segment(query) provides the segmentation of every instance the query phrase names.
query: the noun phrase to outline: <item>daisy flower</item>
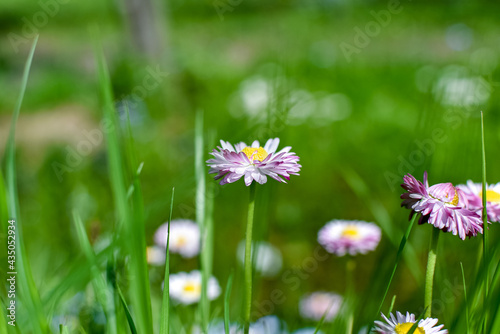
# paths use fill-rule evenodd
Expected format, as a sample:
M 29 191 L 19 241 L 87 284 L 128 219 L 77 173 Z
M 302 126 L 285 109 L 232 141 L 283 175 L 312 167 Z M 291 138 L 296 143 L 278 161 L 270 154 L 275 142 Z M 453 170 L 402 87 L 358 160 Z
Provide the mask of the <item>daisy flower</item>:
M 324 292 L 314 292 L 302 298 L 299 304 L 299 308 L 300 314 L 303 318 L 308 319 L 315 321 L 320 321 L 326 312 L 325 321 L 329 321 L 333 320 L 338 313 L 343 302 L 343 298 L 339 295 L 334 293 Z
M 383 313 L 382 316 L 385 321 L 385 323 L 381 321 L 375 321 L 375 331 L 381 334 L 407 334 L 411 328 L 415 323 L 415 315 L 408 312 L 404 316 L 401 312 L 397 312 L 395 317 L 391 312 L 389 320 Z M 426 318 L 419 321 L 417 329 L 413 332 L 416 334 L 448 334 L 448 330 L 442 329 L 445 325 L 440 325 L 436 326 L 438 319 L 432 318 Z
M 427 222 L 446 232 L 450 232 L 454 235 L 458 235 L 463 241 L 466 236 L 475 236 L 479 233 L 482 233 L 482 223 L 480 215 L 468 209 L 469 204 L 467 198 L 462 190 L 453 186 L 451 183 L 440 183 L 429 187 L 426 171 L 424 175 L 423 183 L 415 179 L 412 175 L 408 174 L 404 176 L 404 183 L 401 185 L 407 192 L 401 195 L 403 201 L 401 205 L 412 210 L 411 216 L 415 213 L 421 213 L 419 224 Z
M 263 241 L 257 242 L 252 242 L 252 250 L 253 265 L 257 272 L 263 277 L 270 278 L 274 277 L 281 271 L 283 263 L 283 259 L 280 250 L 271 244 Z M 237 257 L 240 264 L 244 266 L 245 256 L 245 240 L 243 240 L 238 244 L 237 251 Z M 256 255 L 253 255 L 254 251 L 253 250 L 256 246 L 257 251 Z
M 188 273 L 182 272 L 175 274 L 171 274 L 169 277 L 169 294 L 172 299 L 182 304 L 187 305 L 199 302 L 201 297 L 202 281 L 201 271 L 195 270 Z M 214 300 L 220 295 L 221 289 L 216 278 L 212 276 L 209 278 L 207 286 L 207 295 L 209 300 Z
M 359 253 L 364 254 L 375 249 L 377 246 L 381 238 L 381 230 L 376 224 L 360 221 L 338 220 L 332 220 L 323 227 L 318 233 L 318 242 L 329 252 L 337 255 L 338 256 L 344 256 L 347 252 L 351 255 L 355 255 Z
M 186 258 L 191 258 L 199 254 L 200 250 L 200 230 L 198 225 L 194 221 L 183 219 L 178 219 L 176 220 L 172 220 L 170 226 L 170 230 L 169 251 L 173 253 L 177 253 Z M 167 236 L 168 234 L 168 223 L 165 223 L 158 228 L 155 234 L 154 239 L 156 244 L 166 249 Z
M 147 247 L 146 251 L 147 257 L 147 262 L 152 265 L 161 266 L 159 265 L 164 265 L 165 263 L 166 258 L 165 249 L 157 246 L 149 246 L 151 247 Z
M 207 160 L 206 163 L 210 167 L 209 174 L 218 174 L 213 178 L 216 180 L 222 179 L 219 184 L 223 185 L 228 183 L 232 183 L 244 177 L 245 186 L 249 186 L 254 180 L 260 184 L 266 183 L 268 176 L 280 182 L 287 182 L 283 179 L 289 180 L 290 175 L 298 175 L 301 165 L 297 163 L 300 159 L 295 153 L 290 152 L 291 148 L 289 145 L 276 153 L 279 143 L 279 138 L 274 138 L 267 141 L 263 148 L 258 141 L 254 141 L 250 146 L 243 142 L 233 145 L 228 142 L 220 141 L 221 145 L 215 149 L 210 153 L 214 158 Z
M 459 185 L 456 187 L 463 191 L 468 201 L 468 209 L 477 213 L 482 216 L 481 211 L 483 207 L 482 202 L 482 183 L 475 183 L 469 180 L 466 185 Z M 486 189 L 487 211 L 488 220 L 492 222 L 500 222 L 500 183 L 496 184 L 486 185 Z

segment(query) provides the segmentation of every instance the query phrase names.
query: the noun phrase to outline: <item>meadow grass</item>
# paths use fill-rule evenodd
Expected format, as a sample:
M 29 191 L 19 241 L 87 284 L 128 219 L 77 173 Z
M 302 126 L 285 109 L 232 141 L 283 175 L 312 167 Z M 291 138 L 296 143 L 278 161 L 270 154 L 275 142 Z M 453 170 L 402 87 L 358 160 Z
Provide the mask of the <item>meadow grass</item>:
M 313 164 L 320 165 L 329 159 L 322 156 L 311 156 L 304 144 L 304 174 L 290 181 L 290 195 L 278 185 L 267 184 L 265 189 L 259 186 L 257 200 L 250 196 L 250 209 L 246 213 L 245 204 L 248 189 L 234 184 L 236 190 L 219 187 L 207 174 L 207 153 L 216 146 L 213 128 L 214 113 L 198 111 L 188 125 L 180 123 L 168 127 L 171 132 L 164 137 L 172 141 L 181 136 L 179 147 L 189 146 L 192 152 L 180 161 L 191 167 L 167 180 L 155 164 L 156 156 L 140 150 L 146 145 L 135 139 L 129 107 L 125 102 L 126 121 L 124 126 L 118 118 L 114 86 L 100 45 L 95 50 L 103 119 L 111 126 L 106 134 L 106 176 L 113 204 L 102 220 L 110 241 L 102 248 L 91 234 L 92 222 L 85 214 L 83 204 L 71 209 L 73 213 L 70 238 L 77 239 L 78 253 L 50 285 L 34 279 L 23 234 L 25 219 L 21 219 L 17 190 L 15 139 L 16 122 L 20 112 L 36 44 L 35 40 L 27 60 L 5 153 L 5 173 L 0 173 L 0 214 L 2 231 L 7 231 L 7 218 L 15 218 L 17 225 L 17 260 L 19 292 L 18 327 L 8 327 L 4 316 L 0 322 L 1 333 L 69 333 L 70 325 L 56 317 L 56 313 L 68 311 L 64 306 L 73 295 L 83 293 L 93 313 L 79 316 L 76 331 L 83 333 L 190 333 L 194 324 L 205 334 L 213 321 L 220 321 L 227 333 L 231 325 L 249 323 L 258 320 L 252 314 L 276 289 L 284 293 L 284 303 L 273 302 L 271 314 L 278 314 L 288 325 L 290 332 L 306 326 L 313 328 L 313 333 L 357 333 L 372 326 L 382 313 L 411 311 L 420 319 L 428 316 L 439 317 L 451 333 L 500 333 L 500 267 L 497 262 L 500 251 L 495 225 L 463 246 L 446 233 L 437 244 L 438 230 L 426 225 L 415 227 L 416 213 L 409 222 L 393 209 L 395 201 L 380 196 L 375 183 L 367 182 L 370 171 L 355 168 L 356 164 L 339 163 L 333 167 L 341 180 L 336 184 L 343 194 L 334 189 L 326 195 L 336 198 L 331 215 L 337 214 L 346 199 L 358 203 L 344 212 L 358 212 L 381 227 L 384 237 L 376 254 L 368 255 L 368 261 L 360 260 L 353 272 L 332 257 L 316 263 L 317 269 L 307 273 L 302 267 L 303 260 L 312 254 L 312 244 L 316 244 L 316 226 L 307 221 L 317 219 L 319 210 L 329 211 L 330 199 L 314 205 L 315 188 L 327 182 L 316 176 L 322 173 Z M 201 231 L 201 252 L 195 260 L 184 260 L 169 252 L 169 238 L 166 249 L 165 265 L 158 270 L 147 264 L 146 247 L 150 243 L 153 217 L 166 217 L 169 225 L 173 217 L 184 215 L 195 220 Z M 343 293 L 346 300 L 334 322 L 326 322 L 326 311 L 319 321 L 304 321 L 297 316 L 299 296 L 318 287 Z M 269 237 L 281 245 L 285 260 L 284 276 L 272 279 L 262 277 L 251 264 L 258 261 L 251 258 L 252 242 Z M 183 307 L 169 299 L 169 274 L 199 267 L 202 274 L 200 303 Z M 278 111 L 291 107 L 279 100 L 267 108 L 265 125 L 251 122 L 238 128 L 223 120 L 223 134 L 246 140 L 245 135 L 257 133 L 262 140 L 259 130 L 286 123 Z M 460 291 L 446 305 L 446 311 L 431 309 L 432 304 L 445 298 L 439 293 L 458 272 Z M 246 269 L 237 263 L 234 246 L 244 233 L 245 216 L 255 225 L 247 225 Z M 481 118 L 481 144 L 482 201 L 486 203 L 486 131 Z M 174 205 L 174 189 L 167 193 L 150 191 L 156 183 L 174 184 L 179 194 L 175 202 L 190 203 L 191 214 Z M 208 297 L 208 280 L 215 274 L 223 287 L 221 297 L 212 302 Z M 175 170 L 177 147 L 169 143 L 160 145 L 169 162 L 163 166 Z M 433 235 L 428 267 L 437 268 L 424 278 L 425 265 L 423 258 L 428 250 L 427 240 Z M 300 127 L 275 131 L 283 138 L 295 138 L 292 131 L 302 131 Z M 446 165 L 438 150 L 438 158 L 428 163 L 437 171 Z M 475 253 L 462 259 L 461 247 L 469 251 L 476 246 Z M 469 118 L 466 125 L 478 129 L 476 118 Z M 187 135 L 177 132 L 175 125 L 188 127 Z M 309 131 L 310 135 L 326 136 L 320 129 Z M 287 278 L 299 282 L 294 290 L 287 283 Z M 301 230 L 292 226 L 295 219 L 305 226 Z M 339 150 L 326 153 L 339 157 L 346 152 Z M 433 123 L 433 116 L 425 116 L 419 121 Z M 280 219 L 269 218 L 274 211 L 279 212 Z M 143 179 L 148 180 L 147 192 L 142 189 Z M 349 130 L 339 129 L 339 133 L 349 137 Z M 390 196 L 397 199 L 401 192 L 393 191 Z M 416 324 L 407 333 L 418 333 Z M 99 315 L 105 315 L 105 323 L 99 323 Z M 468 169 L 464 167 L 449 173 L 458 173 Z M 222 225 L 236 225 L 230 231 Z M 151 204 L 151 193 L 158 197 Z M 2 298 L 5 317 L 6 298 Z M 451 141 L 460 140 L 458 133 Z M 486 225 L 486 204 L 483 215 Z M 358 118 L 359 127 L 365 126 Z

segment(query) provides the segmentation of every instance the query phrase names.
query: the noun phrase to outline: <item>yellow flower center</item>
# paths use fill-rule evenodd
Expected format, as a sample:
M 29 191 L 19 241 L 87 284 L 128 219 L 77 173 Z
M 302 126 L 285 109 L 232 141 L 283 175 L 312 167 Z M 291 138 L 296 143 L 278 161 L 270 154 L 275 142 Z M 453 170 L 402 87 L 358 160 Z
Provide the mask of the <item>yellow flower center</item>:
M 459 201 L 459 197 L 457 192 L 455 188 L 455 191 L 454 196 L 452 200 L 447 202 L 445 201 L 446 204 L 450 204 L 455 206 L 458 205 Z M 445 200 L 449 199 L 448 195 L 446 195 Z
M 188 283 L 183 287 L 184 292 L 189 293 L 193 293 L 197 294 L 201 293 L 201 286 L 200 284 L 192 283 Z
M 414 324 L 415 323 L 408 322 L 407 323 L 397 324 L 395 327 L 395 332 L 398 334 L 405 334 L 409 333 L 410 330 Z M 417 327 L 417 328 L 414 332 L 414 334 L 425 334 L 425 330 L 421 327 Z
M 178 236 L 177 242 L 177 246 L 183 247 L 182 246 L 186 245 L 187 242 L 185 237 L 181 236 L 179 238 Z
M 342 232 L 342 236 L 345 237 L 352 239 L 357 239 L 359 236 L 359 230 L 356 226 L 350 225 L 351 226 L 346 226 Z
M 500 194 L 496 192 L 493 190 L 490 189 L 486 191 L 486 196 L 487 202 L 498 203 L 500 203 Z M 482 192 L 481 191 L 478 195 L 481 199 L 482 197 Z
M 254 161 L 255 160 L 262 162 L 268 155 L 264 148 L 260 147 L 258 148 L 246 147 L 240 152 L 242 152 L 248 157 L 250 161 Z

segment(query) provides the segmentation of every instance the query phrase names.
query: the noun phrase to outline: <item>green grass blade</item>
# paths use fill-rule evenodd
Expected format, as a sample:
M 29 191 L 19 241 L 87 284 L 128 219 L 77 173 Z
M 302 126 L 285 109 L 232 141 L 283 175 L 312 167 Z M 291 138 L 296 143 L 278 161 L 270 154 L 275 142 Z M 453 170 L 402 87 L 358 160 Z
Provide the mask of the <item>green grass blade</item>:
M 61 324 L 59 326 L 59 333 L 62 334 L 69 334 L 67 327 Z
M 103 102 L 104 122 L 107 126 L 107 137 L 108 165 L 109 173 L 119 227 L 119 233 L 123 233 L 121 240 L 123 241 L 122 250 L 131 255 L 128 270 L 130 279 L 129 290 L 134 315 L 137 319 L 136 324 L 140 333 L 152 333 L 152 317 L 149 282 L 146 258 L 144 223 L 141 216 L 142 206 L 139 189 L 135 185 L 132 202 L 135 210 L 131 209 L 127 199 L 127 190 L 125 184 L 125 173 L 120 148 L 119 123 L 116 116 L 110 79 L 102 48 L 97 46 L 96 51 L 100 87 Z
M 464 271 L 463 264 L 464 263 L 460 262 L 462 276 L 464 293 L 464 299 L 466 311 L 466 333 L 469 334 L 470 334 L 469 314 L 469 308 L 467 298 L 467 290 L 466 286 L 465 275 Z
M 389 279 L 388 283 L 377 311 L 377 315 L 374 317 L 376 318 L 379 316 L 385 300 L 387 296 L 389 290 L 396 271 L 402 255 L 404 249 L 410 234 L 413 226 L 418 214 L 414 214 L 407 229 L 405 234 L 401 240 L 399 248 L 396 257 L 395 263 Z M 368 332 L 369 334 L 373 326 L 373 321 L 370 321 L 370 328 Z
M 119 298 L 124 310 L 127 320 L 130 329 L 132 334 L 137 334 L 137 330 L 130 312 L 125 299 L 121 290 L 117 284 L 116 286 L 116 290 L 118 294 Z
M 170 225 L 172 218 L 173 206 L 174 200 L 175 188 L 173 188 L 170 206 L 170 212 L 168 222 L 168 228 L 166 248 L 166 257 L 165 268 L 164 283 L 162 301 L 160 320 L 160 334 L 168 334 L 170 331 L 170 313 L 169 284 L 169 251 L 170 229 Z
M 75 210 L 73 213 L 73 218 L 80 245 L 84 254 L 91 266 L 92 282 L 98 301 L 100 302 L 104 310 L 107 320 L 107 333 L 117 333 L 116 322 L 116 316 L 114 304 L 111 290 L 104 279 L 98 267 L 98 266 L 95 254 L 89 241 L 84 227 L 80 217 Z
M 206 213 L 206 186 L 205 175 L 204 148 L 203 115 L 203 111 L 198 111 L 196 115 L 195 124 L 195 167 L 196 189 L 196 220 L 201 232 L 201 250 L 200 255 L 201 261 L 202 281 L 201 296 L 199 306 L 199 312 L 201 316 L 201 322 L 202 332 L 206 333 L 208 327 L 210 310 L 210 302 L 207 295 L 207 291 L 208 281 L 211 274 L 212 265 L 211 256 L 212 245 L 210 243 L 212 239 L 209 234 L 211 234 L 211 229 L 207 226 Z
M 484 115 L 481 110 L 481 129 L 482 163 L 482 200 L 483 208 L 482 212 L 483 226 L 483 265 L 486 271 L 484 278 L 483 316 L 483 332 L 487 334 L 487 322 L 489 310 L 486 306 L 487 304 L 489 289 L 489 272 L 488 268 L 489 260 L 489 244 L 488 221 L 487 215 L 486 176 L 486 155 L 485 151 L 484 128 Z
M 224 301 L 224 320 L 225 334 L 229 334 L 230 332 L 230 327 L 229 329 L 230 323 L 230 299 L 231 293 L 234 274 L 234 272 L 231 272 L 227 282 Z
M 20 213 L 18 199 L 16 180 L 15 157 L 15 130 L 26 88 L 30 69 L 36 46 L 38 39 L 38 35 L 33 41 L 28 58 L 25 64 L 19 96 L 14 111 L 6 149 L 5 161 L 6 165 L 7 205 L 9 217 L 16 220 L 16 259 L 17 283 L 19 287 L 19 298 L 22 300 L 31 323 L 33 332 L 36 333 L 49 333 L 49 328 L 47 320 L 45 316 L 38 291 L 34 282 L 24 244 L 23 235 L 20 222 Z

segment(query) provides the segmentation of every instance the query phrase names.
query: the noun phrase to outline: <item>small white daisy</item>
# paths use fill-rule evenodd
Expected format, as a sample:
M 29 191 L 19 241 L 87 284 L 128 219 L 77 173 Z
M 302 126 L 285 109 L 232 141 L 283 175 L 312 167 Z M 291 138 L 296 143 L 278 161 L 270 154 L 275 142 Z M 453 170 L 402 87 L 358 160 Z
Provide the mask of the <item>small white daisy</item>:
M 198 225 L 193 221 L 185 219 L 178 219 L 171 221 L 170 230 L 169 251 L 172 253 L 177 253 L 186 258 L 190 258 L 199 254 L 200 250 L 200 230 Z M 168 232 L 168 223 L 163 223 L 157 230 L 154 237 L 155 243 L 161 247 L 166 248 L 166 244 Z
M 337 255 L 338 256 L 343 256 L 347 253 L 351 255 L 355 255 L 359 253 L 364 254 L 375 249 L 377 246 L 381 238 L 381 230 L 376 224 L 360 221 L 338 220 L 333 220 L 326 224 L 318 233 L 318 242 L 329 252 Z
M 408 312 L 404 316 L 401 312 L 397 312 L 395 317 L 391 312 L 389 320 L 383 313 L 382 316 L 386 322 L 379 321 L 375 321 L 375 331 L 381 334 L 407 334 L 415 323 L 415 315 Z M 436 326 L 438 319 L 432 318 L 427 318 L 419 321 L 417 329 L 413 332 L 416 334 L 448 334 L 448 330 L 442 329 L 445 325 L 440 325 Z
M 151 247 L 147 247 L 146 251 L 147 255 L 147 262 L 152 265 L 160 266 L 165 264 L 166 256 L 165 251 L 166 250 L 162 248 L 157 246 L 149 246 Z
M 302 298 L 299 304 L 299 309 L 300 313 L 303 318 L 318 321 L 326 314 L 325 321 L 329 321 L 333 320 L 338 313 L 342 304 L 343 298 L 339 295 L 334 293 L 326 292 L 314 292 Z
M 252 258 L 254 258 L 254 267 L 257 272 L 261 274 L 262 277 L 271 278 L 276 276 L 281 271 L 283 263 L 283 259 L 280 250 L 271 244 L 270 243 L 261 241 L 262 242 L 252 242 Z M 240 264 L 244 266 L 245 252 L 245 240 L 243 240 L 238 244 L 237 251 L 237 256 Z M 253 256 L 253 249 L 256 244 L 257 248 L 257 254 Z
M 188 273 L 182 272 L 175 274 L 171 274 L 169 277 L 169 293 L 171 298 L 179 303 L 187 305 L 199 302 L 201 297 L 202 281 L 201 271 L 195 270 Z M 207 295 L 209 300 L 214 300 L 220 295 L 221 289 L 216 278 L 212 276 L 209 278 L 207 288 L 208 288 Z

